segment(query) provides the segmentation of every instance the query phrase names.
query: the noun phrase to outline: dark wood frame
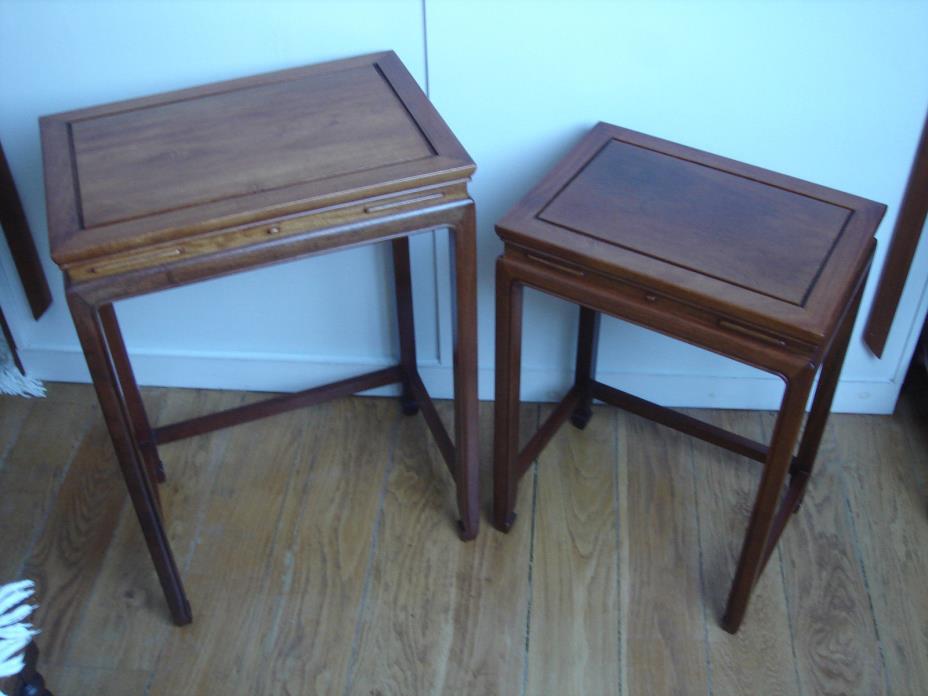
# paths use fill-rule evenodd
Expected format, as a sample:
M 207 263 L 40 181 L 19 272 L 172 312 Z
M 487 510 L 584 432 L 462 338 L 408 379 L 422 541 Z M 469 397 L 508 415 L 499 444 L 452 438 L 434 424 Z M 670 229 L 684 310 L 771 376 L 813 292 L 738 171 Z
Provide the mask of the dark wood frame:
M 94 282 L 66 282 L 67 299 L 109 432 L 150 553 L 175 622 L 182 626 L 193 618 L 164 528 L 157 483 L 164 480 L 164 470 L 157 452 L 158 445 L 393 383 L 403 384 L 402 407 L 407 414 L 420 409 L 456 482 L 459 513 L 459 535 L 464 541 L 476 537 L 479 524 L 477 445 L 476 337 L 476 236 L 473 200 L 465 199 L 350 228 L 372 242 L 390 240 L 393 251 L 401 357 L 398 365 L 326 385 L 205 416 L 154 428 L 150 426 L 119 328 L 112 302 L 179 285 L 163 268 L 145 269 Z M 454 380 L 455 386 L 455 445 L 447 433 L 416 369 L 408 235 L 446 226 L 452 235 L 455 312 Z M 253 268 L 269 264 L 265 249 L 254 248 L 234 257 L 194 260 L 184 271 L 190 282 L 220 276 L 238 268 Z M 293 260 L 332 250 L 317 248 L 319 237 L 287 240 L 286 249 L 274 249 L 282 260 Z M 345 230 L 331 229 L 331 236 Z
M 1 144 L 0 145 L 0 223 L 34 318 L 39 319 L 51 304 L 51 293 L 35 247 L 31 232 L 14 180 Z M 0 329 L 11 353 L 16 368 L 25 376 L 25 369 L 20 359 L 14 338 L 1 306 L 0 309 Z
M 864 340 L 877 357 L 881 357 L 888 337 L 928 213 L 928 116 L 926 116 L 918 146 L 889 247 L 864 331 Z
M 458 533 L 463 540 L 475 538 L 478 528 L 476 253 L 475 207 L 466 187 L 475 165 L 395 54 L 386 52 L 282 71 L 41 118 L 52 257 L 64 270 L 66 296 L 115 452 L 173 619 L 180 626 L 193 618 L 164 526 L 158 486 L 166 477 L 158 452 L 158 445 L 393 383 L 402 384 L 401 405 L 407 415 L 421 411 L 455 480 L 459 514 Z M 153 427 L 147 416 L 113 305 L 119 300 L 323 253 L 385 241 L 392 247 L 400 354 L 398 365 L 218 413 Z M 306 80 L 326 75 L 350 92 L 359 68 L 382 78 L 432 155 L 325 177 L 306 176 L 288 186 L 270 185 L 190 205 L 173 206 L 96 225 L 84 221 L 76 172 L 73 124 L 127 114 L 138 117 L 145 109 L 294 81 L 294 90 L 306 90 Z M 454 442 L 447 433 L 417 370 L 408 236 L 437 228 L 449 228 L 451 238 L 454 345 Z M 110 165 L 95 171 L 102 187 L 113 178 Z M 123 125 L 118 130 L 144 142 L 144 134 Z M 344 113 L 379 114 L 341 104 Z M 157 166 L 163 152 L 153 145 L 151 166 Z M 312 118 L 323 118 L 308 112 L 307 127 L 317 127 Z M 243 159 L 238 146 L 223 151 Z M 147 170 L 142 166 L 131 171 L 143 179 Z M 254 166 L 246 157 L 239 167 Z
M 51 302 L 51 294 L 17 190 L 4 152 L 0 144 L 0 225 L 3 231 L 33 315 L 36 320 L 45 312 Z
M 723 628 L 734 633 L 742 623 L 751 592 L 790 516 L 799 506 L 809 480 L 837 384 L 875 248 L 874 233 L 886 209 L 882 204 L 606 123 L 599 123 L 500 220 L 495 229 L 505 245 L 496 267 L 496 395 L 494 461 L 494 525 L 507 532 L 514 523 L 517 483 L 566 419 L 583 429 L 591 416 L 591 401 L 596 398 L 765 464 L 722 623 Z M 595 379 L 599 313 L 605 313 L 779 376 L 786 384 L 772 438 L 766 446 L 611 387 Z M 518 452 L 521 358 L 522 288 L 530 287 L 580 305 L 575 383 L 522 450 Z M 796 224 L 810 200 L 833 211 L 798 234 Z M 750 279 L 787 278 L 782 291 L 768 292 Z M 804 410 L 820 367 L 821 375 L 801 441 Z M 801 263 L 813 260 L 817 268 L 799 281 L 792 281 Z M 789 240 L 818 240 L 821 245 L 800 250 L 786 246 Z M 739 220 L 737 233 L 724 229 L 728 219 Z M 737 241 L 721 249 L 717 238 Z M 742 265 L 728 274 L 724 264 Z M 757 205 L 764 219 L 753 217 Z
M 585 427 L 591 415 L 590 403 L 595 398 L 765 464 L 721 626 L 734 634 L 742 623 L 751 593 L 792 513 L 798 511 L 814 465 L 859 306 L 869 261 L 858 275 L 857 285 L 821 358 L 809 359 L 773 345 L 753 345 L 751 337 L 735 338 L 720 330 L 717 340 L 729 344 L 729 357 L 778 375 L 786 385 L 770 445 L 764 445 L 619 390 L 595 380 L 596 347 L 600 311 L 629 321 L 628 299 L 616 294 L 593 277 L 584 277 L 541 263 L 509 244 L 497 263 L 496 403 L 494 453 L 494 523 L 498 529 L 508 532 L 515 520 L 515 504 L 518 481 L 568 417 L 577 428 Z M 521 357 L 522 300 L 524 287 L 530 287 L 580 305 L 575 383 L 521 451 L 518 452 Z M 701 341 L 684 331 L 669 330 L 662 310 L 638 306 L 634 323 L 654 329 L 694 345 L 724 353 L 715 341 Z M 806 426 L 799 440 L 804 411 L 819 365 L 822 370 Z M 799 441 L 799 452 L 793 457 L 793 447 Z M 788 476 L 786 494 L 780 495 Z

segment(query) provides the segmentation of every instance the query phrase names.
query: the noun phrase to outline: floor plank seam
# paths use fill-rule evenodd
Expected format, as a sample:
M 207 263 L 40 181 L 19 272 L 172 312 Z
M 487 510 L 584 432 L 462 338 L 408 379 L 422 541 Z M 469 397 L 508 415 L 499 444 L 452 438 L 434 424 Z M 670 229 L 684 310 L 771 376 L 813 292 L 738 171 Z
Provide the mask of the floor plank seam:
M 93 426 L 93 418 L 84 423 L 84 433 L 82 437 L 76 438 L 73 445 L 67 455 L 65 464 L 60 473 L 56 476 L 52 489 L 47 497 L 48 505 L 40 525 L 36 527 L 27 545 L 23 556 L 17 569 L 16 578 L 22 577 L 39 541 L 47 528 L 52 512 L 56 505 L 63 484 L 66 479 L 80 446 L 89 435 L 89 431 Z
M 697 473 L 695 461 L 696 457 L 692 447 L 689 447 L 689 454 L 693 495 L 698 551 L 700 589 L 702 608 L 703 630 L 706 671 L 706 694 L 710 696 L 714 693 L 712 665 L 708 623 L 708 603 L 707 588 L 705 578 L 703 540 L 697 480 Z
M 296 515 L 282 545 L 280 541 L 288 495 L 283 495 L 281 501 L 270 544 L 264 575 L 261 580 L 262 587 L 266 587 L 271 580 L 273 564 L 272 559 L 276 556 L 279 545 L 288 546 L 287 541 L 294 538 L 302 520 L 302 515 Z M 306 503 L 312 484 L 312 472 L 318 463 L 315 451 L 310 458 L 309 465 L 304 470 L 299 465 L 299 461 L 295 459 L 288 476 L 286 490 L 291 491 L 295 486 L 295 479 L 298 474 L 303 474 L 302 485 L 298 495 L 300 502 L 298 509 L 302 511 L 306 511 Z M 265 642 L 266 654 L 273 653 L 273 637 L 277 636 L 285 604 L 281 601 L 272 610 L 273 616 L 270 626 L 264 633 L 264 641 L 270 640 L 270 646 Z M 282 589 L 282 593 L 288 592 L 290 588 L 285 585 Z M 301 438 L 306 431 L 302 426 L 300 432 Z
M 182 568 L 185 575 L 190 571 L 196 551 L 200 547 L 203 533 L 203 525 L 207 515 L 207 505 L 201 505 L 194 522 L 193 540 L 189 550 L 185 556 L 182 563 Z M 219 450 L 215 457 L 216 463 L 213 464 L 214 467 L 221 467 L 221 464 L 225 457 L 226 450 L 228 445 L 229 431 L 227 430 L 219 435 L 220 439 L 220 443 Z M 210 492 L 212 492 L 212 488 L 216 481 L 215 476 L 210 483 Z M 215 434 L 209 437 L 217 437 Z
M 799 673 L 798 660 L 798 656 L 796 651 L 795 628 L 793 622 L 790 601 L 789 585 L 787 583 L 781 548 L 778 543 L 776 551 L 781 578 L 781 583 L 784 593 L 784 600 L 786 611 L 786 617 L 789 634 L 791 651 L 798 696 L 803 696 L 802 683 Z
M 627 487 L 638 479 L 627 463 L 641 444 L 627 428 L 621 410 L 598 411 L 602 429 L 610 426 L 605 419 L 613 417 L 613 436 L 603 429 L 597 445 L 607 458 L 612 445 L 612 512 L 604 508 L 606 528 L 613 524 L 616 543 L 613 559 L 599 555 L 597 590 L 617 593 L 616 614 L 577 625 L 580 638 L 608 640 L 610 632 L 617 640 L 616 646 L 599 645 L 597 661 L 561 659 L 568 644 L 560 642 L 564 613 L 591 609 L 589 602 L 570 602 L 573 585 L 557 575 L 565 604 L 549 591 L 547 546 L 550 523 L 548 501 L 556 505 L 573 500 L 564 484 L 551 490 L 540 468 L 584 461 L 583 451 L 567 447 L 557 456 L 535 460 L 531 478 L 525 476 L 520 498 L 532 515 L 523 519 L 521 562 L 506 572 L 521 577 L 522 590 L 504 605 L 524 614 L 522 619 L 495 612 L 484 624 L 483 612 L 455 614 L 454 636 L 461 629 L 468 645 L 472 620 L 481 626 L 475 632 L 489 631 L 510 650 L 501 667 L 485 667 L 485 657 L 473 651 L 461 652 L 462 669 L 470 668 L 474 679 L 491 678 L 498 684 L 509 683 L 520 696 L 532 696 L 557 681 L 575 685 L 597 683 L 590 693 L 629 695 L 639 692 L 649 677 L 656 675 L 667 685 L 670 675 L 680 671 L 677 687 L 711 695 L 736 688 L 748 693 L 780 693 L 803 696 L 819 693 L 928 693 L 921 685 L 928 674 L 918 653 L 926 604 L 900 594 L 921 576 L 926 487 L 928 440 L 914 405 L 897 420 L 849 417 L 824 441 L 818 476 L 819 496 L 811 495 L 770 559 L 770 597 L 753 609 L 757 632 L 740 637 L 720 633 L 713 621 L 723 599 L 720 588 L 707 586 L 717 570 L 715 556 L 725 568 L 731 562 L 727 537 L 720 541 L 715 531 L 737 533 L 743 515 L 716 509 L 716 483 L 728 483 L 701 465 L 711 465 L 709 454 L 698 449 L 679 453 L 677 461 L 690 468 L 694 513 L 677 523 L 690 528 L 689 563 L 698 562 L 698 574 L 690 572 L 685 587 L 702 590 L 700 600 L 692 595 L 684 612 L 668 617 L 672 628 L 685 625 L 693 642 L 683 654 L 672 648 L 666 655 L 638 640 L 653 638 L 635 623 L 638 608 L 624 592 L 636 589 L 636 557 L 640 536 L 630 543 L 623 533 L 638 534 L 637 522 L 629 526 L 628 514 L 639 502 Z M 102 529 L 87 502 L 105 500 L 97 495 L 88 498 L 86 472 L 104 476 L 107 485 L 123 483 L 103 445 L 107 433 L 92 413 L 69 412 L 56 402 L 54 424 L 68 416 L 67 438 L 59 437 L 62 427 L 51 424 L 57 439 L 55 454 L 43 455 L 55 468 L 41 479 L 42 487 L 29 486 L 35 518 L 31 528 L 15 535 L 17 551 L 9 553 L 13 571 L 41 573 L 48 598 L 67 591 L 81 606 L 61 603 L 66 619 L 47 627 L 38 644 L 62 645 L 45 659 L 51 680 L 83 691 L 108 682 L 120 693 L 154 696 L 164 693 L 164 679 L 184 664 L 193 666 L 189 683 L 195 687 L 209 672 L 213 659 L 202 659 L 202 650 L 178 652 L 177 645 L 191 637 L 172 625 L 157 596 L 113 594 L 116 603 L 110 606 L 108 597 L 134 577 L 99 569 L 142 560 L 137 550 L 126 546 L 131 537 L 123 528 L 136 526 L 131 506 L 121 486 L 107 490 L 106 507 L 95 510 L 115 520 L 113 541 L 101 547 Z M 403 471 L 407 420 L 363 414 L 365 421 L 380 430 L 374 463 L 382 468 L 380 489 L 375 479 L 365 483 L 366 516 L 360 539 L 353 535 L 353 591 L 338 616 L 337 675 L 322 663 L 332 682 L 343 679 L 336 693 L 356 693 L 368 683 L 368 658 L 379 651 L 381 618 L 389 620 L 395 610 L 381 601 L 379 570 L 393 540 L 393 525 L 404 513 L 393 508 L 393 475 Z M 186 455 L 168 457 L 173 483 L 165 486 L 168 521 L 174 520 L 174 535 L 185 545 L 176 562 L 185 574 L 199 568 L 211 540 L 210 520 L 200 502 L 222 494 L 223 475 L 246 465 L 247 453 L 236 452 L 234 429 L 210 436 L 184 450 Z M 302 510 L 306 490 L 315 490 L 325 457 L 312 440 L 318 426 L 314 423 L 288 425 L 290 435 L 300 428 L 301 454 L 278 462 L 279 487 L 285 487 L 288 510 Z M 289 625 L 289 605 L 277 603 L 278 584 L 260 559 L 254 561 L 263 587 L 254 592 L 255 607 L 243 607 L 244 616 L 260 616 L 267 631 L 253 642 L 252 654 L 239 662 L 244 674 L 255 674 L 281 646 L 267 638 L 271 625 Z M 373 679 L 380 680 L 380 666 L 393 665 L 429 682 L 463 684 L 444 673 L 454 661 L 423 661 L 405 653 L 388 663 L 378 659 Z M 15 482 L 29 480 L 30 445 L 6 446 L 6 440 L 18 437 L 18 422 L 4 422 L 5 473 Z M 275 516 L 272 507 L 264 547 L 278 557 L 291 548 L 289 512 Z M 72 549 L 90 548 L 90 531 L 100 560 L 81 565 L 77 589 L 72 584 Z M 851 578 L 850 595 L 832 594 L 830 579 L 817 564 Z M 488 538 L 490 552 L 482 560 L 510 558 L 509 549 Z M 98 639 L 113 649 L 75 650 L 71 642 Z M 541 421 L 541 406 L 525 403 L 524 424 Z M 673 528 L 655 527 L 642 530 L 654 545 Z M 34 430 L 45 437 L 38 406 L 32 411 L 29 441 Z M 738 485 L 730 502 L 746 500 L 752 489 Z M 278 687 L 267 685 L 250 692 L 251 685 L 241 683 L 242 693 L 267 693 Z M 834 539 L 816 533 L 821 523 L 838 532 Z M 697 654 L 700 616 L 705 662 Z M 768 414 L 758 414 L 762 432 L 769 432 Z M 132 572 L 150 585 L 147 566 Z M 171 401 L 173 409 L 194 404 L 186 399 Z M 518 645 L 523 645 L 523 666 L 516 661 Z M 455 652 L 443 647 L 434 654 L 449 657 Z M 46 551 L 54 542 L 55 556 L 46 561 Z M 184 474 L 195 475 L 196 484 L 186 485 Z M 593 614 L 613 605 L 595 603 Z M 595 500 L 601 503 L 601 470 Z M 777 683 L 777 688 L 760 688 L 765 680 Z M 355 626 L 347 624 L 355 603 Z M 448 625 L 440 625 L 441 636 L 447 638 Z M 678 491 L 678 502 L 685 501 L 687 491 Z M 313 624 L 303 622 L 304 633 L 309 634 Z M 444 468 L 431 474 L 439 478 L 446 475 Z M 918 562 L 908 566 L 910 550 Z M 609 653 L 619 661 L 615 673 Z M 844 582 L 837 583 L 835 592 L 844 592 Z M 437 527 L 447 521 L 435 514 Z M 544 496 L 547 510 L 537 509 Z M 286 601 L 301 601 L 299 592 Z M 7 415 L 0 400 L 0 419 Z M 516 541 L 500 535 L 497 541 Z M 606 573 L 617 573 L 611 583 Z M 553 642 L 548 628 L 556 630 Z
M 533 604 L 533 568 L 537 502 L 538 482 L 538 472 L 539 464 L 536 458 L 533 469 L 532 487 L 532 512 L 530 530 L 529 555 L 527 586 L 527 596 L 525 630 L 523 671 L 521 688 L 520 692 L 521 696 L 526 696 L 529 676 L 531 620 Z M 540 407 L 536 406 L 536 429 L 540 420 Z
M 193 540 L 187 553 L 181 562 L 182 572 L 186 577 L 189 573 L 196 551 L 200 546 L 204 521 L 207 515 L 207 505 L 200 505 L 194 523 Z M 211 466 L 215 469 L 220 468 L 224 460 L 232 429 L 226 429 L 209 434 L 205 438 L 218 438 L 217 452 L 211 461 Z M 162 659 L 170 641 L 163 641 L 154 662 L 153 667 L 145 685 L 143 696 L 149 696 Z M 214 475 L 210 482 L 209 488 L 211 493 L 216 480 L 214 469 Z M 242 397 L 238 399 L 238 404 L 244 403 L 245 399 Z M 173 630 L 174 626 L 169 626 L 167 630 Z
M 379 536 L 383 523 L 388 484 L 390 476 L 395 466 L 396 450 L 401 424 L 398 419 L 393 426 L 392 440 L 387 464 L 384 469 L 378 503 L 378 511 L 372 530 L 368 556 L 365 569 L 365 576 L 354 629 L 349 659 L 345 677 L 345 688 L 343 693 L 347 696 L 351 691 L 360 650 L 360 637 L 372 581 L 373 569 L 378 547 Z
M 616 551 L 615 558 L 617 602 L 617 622 L 618 696 L 623 696 L 624 692 L 625 661 L 624 656 L 624 644 L 622 627 L 623 623 L 622 583 L 621 578 L 621 551 L 619 547 L 621 543 L 621 528 L 620 491 L 619 482 L 621 461 L 619 455 L 619 418 L 618 409 L 611 409 L 611 415 L 613 419 L 613 450 L 614 454 L 613 479 L 613 488 L 616 537 Z
M 844 510 L 848 520 L 848 524 L 851 532 L 853 552 L 861 573 L 874 634 L 879 654 L 884 686 L 886 694 L 893 694 L 888 672 L 887 662 L 885 658 L 884 648 L 879 629 L 869 581 L 860 545 L 860 537 L 854 517 L 848 492 L 848 483 L 846 479 L 846 473 L 841 466 L 840 477 L 841 485 L 844 502 Z
M 918 410 L 913 408 L 910 402 L 897 404 L 897 412 L 890 416 L 893 422 L 898 420 L 900 405 L 909 418 L 899 418 L 899 426 L 904 434 L 904 441 L 909 452 L 919 452 L 924 450 L 924 445 L 920 444 L 913 434 L 913 429 L 922 427 L 922 423 L 919 419 Z M 913 456 L 907 457 L 909 472 L 915 484 L 917 490 L 921 495 L 926 508 L 922 511 L 928 513 L 928 467 L 918 466 L 919 462 L 925 463 L 925 458 Z M 912 410 L 916 411 L 913 418 Z
M 90 591 L 77 617 L 74 622 L 74 633 L 79 634 L 82 632 L 85 622 L 88 621 L 88 614 L 96 588 L 96 579 L 91 586 Z M 80 668 L 88 667 L 86 665 L 76 663 L 72 661 L 74 652 L 77 647 L 75 643 L 69 643 L 67 649 L 60 659 L 61 663 Z M 96 571 L 97 578 L 102 571 L 108 557 L 113 549 L 113 541 L 115 537 L 116 528 L 114 527 L 113 532 L 101 559 L 100 566 Z M 121 499 L 118 503 L 120 507 L 119 513 L 116 517 L 117 523 L 124 513 L 129 503 L 128 496 Z
M 792 656 L 798 696 L 804 696 L 803 685 L 799 672 L 799 666 L 798 655 L 796 651 L 796 646 L 795 627 L 793 621 L 793 614 L 791 604 L 791 598 L 789 590 L 790 586 L 787 582 L 782 552 L 782 544 L 778 543 L 776 547 L 776 553 L 779 560 L 779 566 L 784 594 L 787 623 L 789 631 L 791 652 Z M 765 442 L 769 442 L 772 435 L 767 420 L 760 416 L 760 429 Z

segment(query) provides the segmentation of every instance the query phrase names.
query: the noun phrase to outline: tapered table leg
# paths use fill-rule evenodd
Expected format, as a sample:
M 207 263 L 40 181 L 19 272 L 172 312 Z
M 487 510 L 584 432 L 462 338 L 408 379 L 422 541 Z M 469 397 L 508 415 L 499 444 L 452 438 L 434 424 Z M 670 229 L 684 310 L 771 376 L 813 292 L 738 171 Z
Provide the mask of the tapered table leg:
M 764 565 L 768 539 L 772 530 L 779 499 L 792 459 L 792 454 L 802 423 L 805 406 L 816 370 L 810 364 L 806 369 L 787 378 L 785 391 L 771 441 L 766 462 L 743 544 L 738 565 L 721 625 L 728 632 L 735 633 L 740 626 L 746 611 L 751 591 Z
M 391 241 L 392 246 L 398 331 L 401 357 L 400 361 L 404 374 L 402 386 L 401 406 L 405 415 L 415 415 L 419 410 L 410 381 L 410 375 L 417 373 L 417 359 L 416 354 L 409 243 L 408 237 L 404 236 Z
M 68 293 L 68 300 L 71 312 L 96 391 L 106 425 L 151 557 L 175 623 L 182 626 L 192 620 L 191 612 L 156 501 L 154 487 L 138 454 L 134 442 L 126 405 L 120 391 L 112 356 L 109 352 L 99 312 L 73 293 Z
M 451 228 L 453 257 L 452 262 L 454 309 L 454 355 L 455 447 L 455 474 L 458 504 L 460 513 L 459 532 L 463 540 L 474 539 L 479 529 L 479 469 L 477 370 L 476 247 L 476 223 L 474 206 L 472 202 L 464 209 L 461 221 Z
M 35 642 L 30 642 L 26 648 L 24 654 L 24 658 L 25 666 L 18 678 L 18 683 L 12 696 L 54 696 L 46 687 L 45 680 L 38 670 L 37 665 L 39 654 L 38 648 Z
M 152 434 L 152 430 L 124 342 L 113 305 L 109 304 L 100 307 L 99 313 L 106 340 L 132 427 L 135 441 L 147 470 L 153 482 L 162 482 L 166 480 L 164 469 Z M 158 495 L 156 486 L 154 494 Z
M 792 473 L 802 475 L 802 489 L 798 493 L 794 511 L 798 511 L 812 471 L 825 428 L 848 347 L 862 297 L 863 283 L 844 318 L 843 322 L 824 360 L 813 400 Z
M 581 305 L 579 309 L 579 317 L 577 351 L 575 374 L 575 387 L 579 390 L 581 395 L 579 403 L 571 415 L 571 421 L 574 426 L 580 429 L 584 429 L 592 416 L 592 383 L 595 377 L 600 319 L 600 314 L 594 310 Z
M 496 358 L 494 456 L 494 525 L 502 531 L 509 531 L 515 519 L 515 505 L 518 482 L 517 462 L 518 458 L 519 428 L 523 286 L 512 277 L 505 261 L 502 257 L 496 263 Z

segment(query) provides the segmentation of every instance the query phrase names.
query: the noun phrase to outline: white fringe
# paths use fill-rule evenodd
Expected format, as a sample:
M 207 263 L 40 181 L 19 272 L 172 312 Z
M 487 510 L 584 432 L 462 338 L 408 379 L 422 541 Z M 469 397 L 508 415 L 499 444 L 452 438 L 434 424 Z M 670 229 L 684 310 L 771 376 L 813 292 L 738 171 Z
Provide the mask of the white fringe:
M 14 365 L 10 364 L 0 365 L 0 393 L 25 397 L 46 397 L 46 392 L 45 387 L 39 380 L 22 375 Z
M 31 579 L 0 586 L 0 678 L 19 674 L 24 667 L 23 651 L 38 632 L 25 619 L 33 612 L 36 606 L 24 603 L 34 592 L 34 584 Z M 5 696 L 1 690 L 0 696 Z

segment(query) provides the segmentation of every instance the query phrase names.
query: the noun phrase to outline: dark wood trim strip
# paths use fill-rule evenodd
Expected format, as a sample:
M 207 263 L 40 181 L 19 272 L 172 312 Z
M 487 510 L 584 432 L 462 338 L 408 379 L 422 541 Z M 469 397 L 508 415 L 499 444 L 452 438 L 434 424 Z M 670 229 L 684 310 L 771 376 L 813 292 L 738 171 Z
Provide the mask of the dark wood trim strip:
M 516 468 L 516 479 L 521 478 L 563 423 L 571 414 L 580 402 L 583 396 L 583 390 L 575 386 L 570 390 L 529 441 L 518 457 Z
M 259 402 L 238 407 L 155 428 L 153 432 L 154 441 L 159 445 L 278 414 L 294 409 L 313 405 L 359 392 L 403 381 L 403 370 L 398 366 L 393 366 L 388 368 L 305 390 L 300 392 L 278 396 Z
M 25 370 L 18 353 L 16 344 L 11 330 L 0 306 L 0 329 L 10 351 L 14 364 L 21 374 L 25 375 Z
M 926 117 L 912 167 L 880 278 L 864 331 L 864 340 L 875 355 L 881 358 L 892 325 L 928 212 L 928 114 Z
M 50 304 L 52 299 L 50 291 L 18 193 L 4 152 L 0 144 L 0 223 L 33 315 L 35 319 L 40 318 Z
M 451 474 L 455 476 L 455 447 L 417 371 L 412 371 L 406 376 L 422 414 L 435 440 L 437 446 Z

